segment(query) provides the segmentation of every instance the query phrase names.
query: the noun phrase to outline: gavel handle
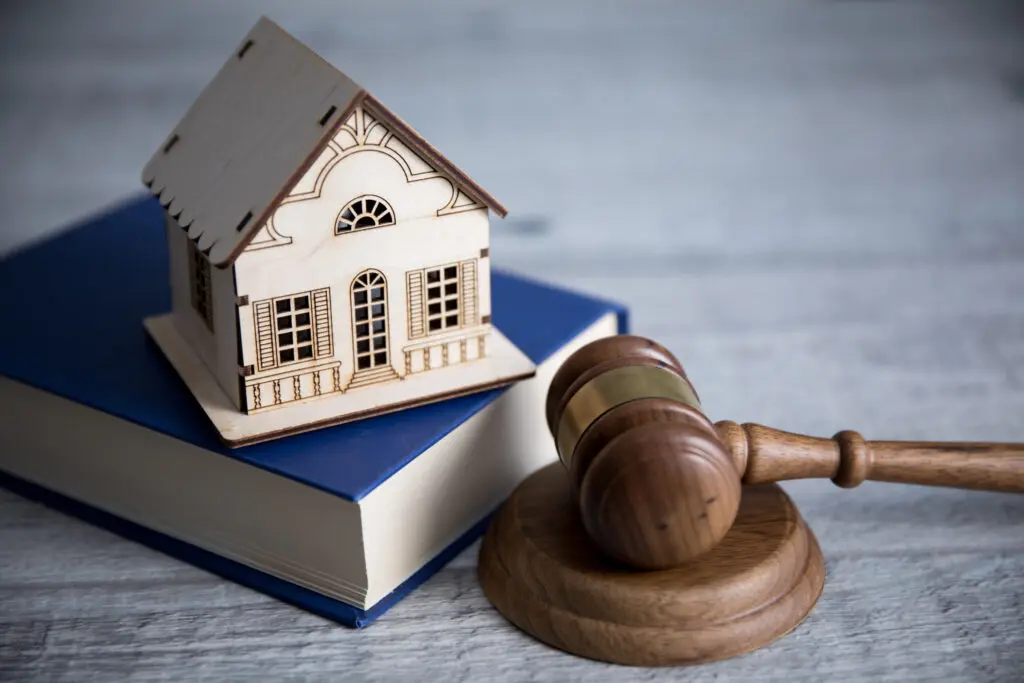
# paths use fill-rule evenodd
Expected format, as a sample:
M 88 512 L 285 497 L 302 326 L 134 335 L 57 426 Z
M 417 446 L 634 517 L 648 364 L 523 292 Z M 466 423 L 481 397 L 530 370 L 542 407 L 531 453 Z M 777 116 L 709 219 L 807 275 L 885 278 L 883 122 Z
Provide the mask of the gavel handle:
M 868 442 L 856 431 L 841 431 L 830 439 L 805 436 L 758 425 L 721 421 L 715 425 L 735 464 L 744 484 L 755 484 L 805 478 L 829 478 L 839 487 L 852 488 L 867 480 L 993 491 L 1024 492 L 1024 443 L 962 443 L 879 441 Z

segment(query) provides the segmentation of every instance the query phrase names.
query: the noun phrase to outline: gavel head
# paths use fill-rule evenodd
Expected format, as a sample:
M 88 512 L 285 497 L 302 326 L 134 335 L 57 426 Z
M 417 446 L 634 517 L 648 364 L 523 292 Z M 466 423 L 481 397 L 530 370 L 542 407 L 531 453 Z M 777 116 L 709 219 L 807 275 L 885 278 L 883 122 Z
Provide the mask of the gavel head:
M 548 425 L 554 437 L 562 463 L 566 466 L 586 531 L 604 553 L 640 569 L 660 569 L 676 566 L 714 547 L 734 523 L 740 500 L 740 478 L 712 423 L 701 412 L 699 400 L 680 363 L 669 351 L 652 341 L 628 334 L 597 340 L 577 350 L 558 370 L 548 391 L 546 407 Z

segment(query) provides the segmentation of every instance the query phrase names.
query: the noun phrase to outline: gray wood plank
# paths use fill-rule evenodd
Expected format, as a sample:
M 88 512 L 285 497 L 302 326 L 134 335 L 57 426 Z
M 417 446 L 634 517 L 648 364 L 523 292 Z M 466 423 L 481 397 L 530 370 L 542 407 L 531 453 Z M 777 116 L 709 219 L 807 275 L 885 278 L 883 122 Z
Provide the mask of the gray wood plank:
M 73 3 L 6 3 L 0 25 L 0 200 L 6 209 L 0 251 L 13 248 L 139 189 L 141 165 L 259 14 L 266 12 L 369 88 L 511 209 L 510 219 L 495 225 L 493 251 L 499 265 L 627 302 L 637 331 L 661 340 L 680 355 L 713 418 L 748 420 L 821 435 L 852 427 L 874 438 L 1024 440 L 1024 12 L 1017 3 L 740 1 L 725 3 L 448 2 L 431 6 L 404 0 L 370 3 L 199 2 L 149 3 L 92 0 Z M 823 481 L 787 484 L 822 544 L 829 567 L 825 593 L 807 622 L 771 648 L 690 671 L 639 671 L 579 660 L 534 643 L 490 610 L 475 580 L 475 545 L 366 631 L 349 631 L 0 490 L 0 681 L 229 680 L 841 680 L 1016 681 L 1024 669 L 1024 498 L 1015 496 L 873 484 L 842 492 Z

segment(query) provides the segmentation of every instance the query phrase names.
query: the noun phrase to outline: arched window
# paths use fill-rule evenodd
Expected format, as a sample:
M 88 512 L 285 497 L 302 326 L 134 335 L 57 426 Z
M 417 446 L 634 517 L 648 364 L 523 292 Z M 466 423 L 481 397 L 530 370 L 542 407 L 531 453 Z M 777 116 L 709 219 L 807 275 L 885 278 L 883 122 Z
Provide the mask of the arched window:
M 340 234 L 361 229 L 385 226 L 395 224 L 394 212 L 384 199 L 371 195 L 363 195 L 349 202 L 340 212 L 336 220 L 335 233 Z
M 386 280 L 380 272 L 373 270 L 363 272 L 354 279 L 351 285 L 356 371 L 371 369 L 389 365 L 388 342 Z

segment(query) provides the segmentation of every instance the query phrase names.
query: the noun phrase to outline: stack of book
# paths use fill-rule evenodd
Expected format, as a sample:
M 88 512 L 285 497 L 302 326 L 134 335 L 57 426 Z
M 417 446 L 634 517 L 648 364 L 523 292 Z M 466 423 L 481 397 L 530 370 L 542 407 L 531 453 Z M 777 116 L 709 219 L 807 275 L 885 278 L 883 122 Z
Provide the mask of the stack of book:
M 4 335 L 0 335 L 0 485 L 217 574 L 346 625 L 364 627 L 428 577 L 481 534 L 490 515 L 525 476 L 557 458 L 544 418 L 544 395 L 556 368 L 576 349 L 594 339 L 627 331 L 626 312 L 621 306 L 498 271 L 492 275 L 493 323 L 537 365 L 537 376 L 514 385 L 237 449 L 226 449 L 198 403 L 143 329 L 141 320 L 171 307 L 161 207 L 150 197 L 130 201 L 0 260 Z

